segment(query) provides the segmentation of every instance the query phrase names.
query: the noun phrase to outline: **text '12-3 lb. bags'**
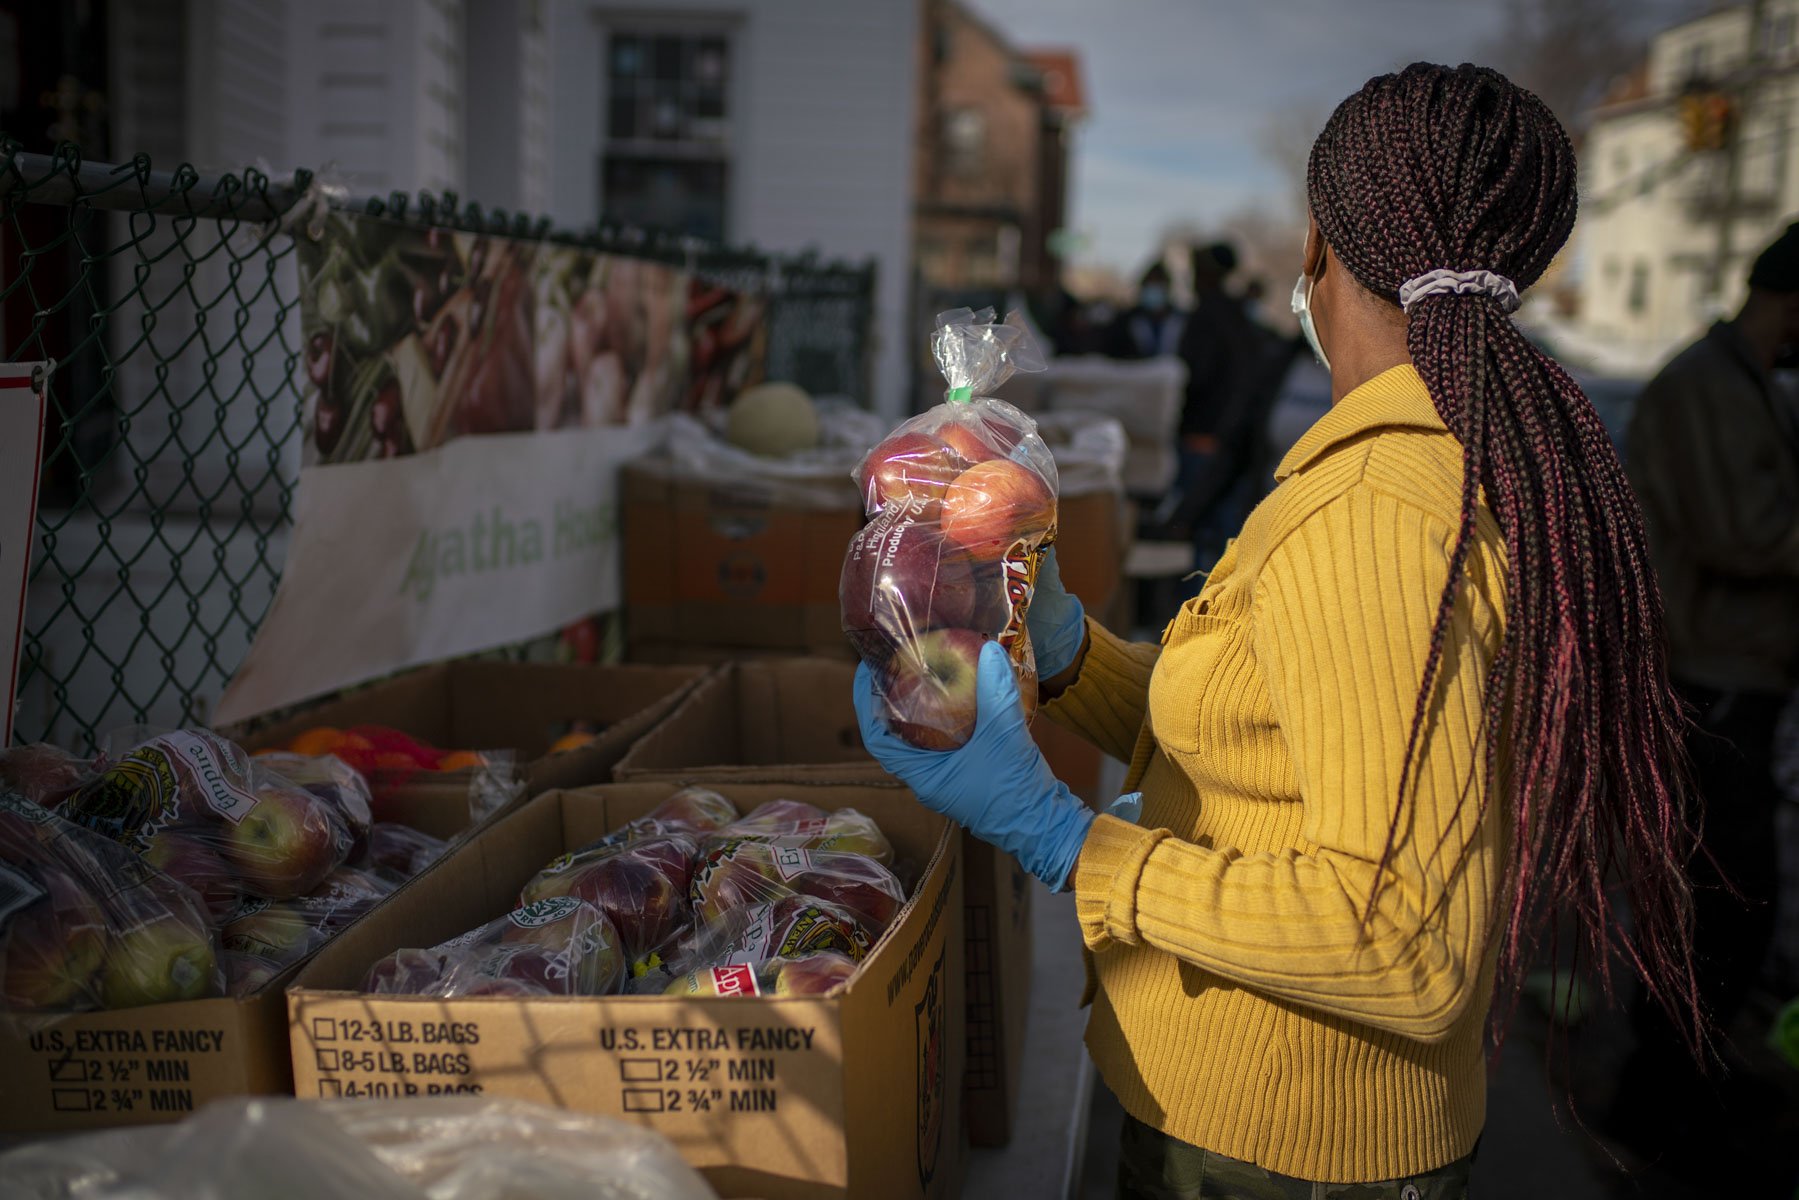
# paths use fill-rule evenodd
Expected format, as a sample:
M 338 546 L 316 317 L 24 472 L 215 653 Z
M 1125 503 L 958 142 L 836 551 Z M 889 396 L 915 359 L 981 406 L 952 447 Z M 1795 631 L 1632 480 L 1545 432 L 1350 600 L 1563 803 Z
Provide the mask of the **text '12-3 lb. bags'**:
M 1044 368 L 1018 317 L 996 325 L 993 312 L 962 309 L 940 314 L 932 339 L 932 352 L 949 385 L 946 402 L 901 424 L 864 459 L 856 473 L 870 521 L 850 542 L 839 586 L 844 631 L 870 669 L 894 732 L 923 749 L 952 749 L 965 743 L 975 729 L 978 661 L 983 643 L 997 640 L 1007 651 L 1018 675 L 1020 696 L 1032 707 L 1037 694 L 1036 669 L 1025 620 L 1040 559 L 1056 533 L 1056 464 L 1030 416 L 986 394 L 1018 371 Z

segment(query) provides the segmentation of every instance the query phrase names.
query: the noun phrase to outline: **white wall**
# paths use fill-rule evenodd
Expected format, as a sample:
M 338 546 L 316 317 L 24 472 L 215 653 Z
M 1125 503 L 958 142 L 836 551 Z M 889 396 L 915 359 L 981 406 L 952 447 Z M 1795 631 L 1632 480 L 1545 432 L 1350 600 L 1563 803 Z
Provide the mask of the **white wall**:
M 606 22 L 703 19 L 730 24 L 732 73 L 729 241 L 787 253 L 813 248 L 825 257 L 877 261 L 873 394 L 876 410 L 895 418 L 903 412 L 909 355 L 908 298 L 911 257 L 911 204 L 918 0 L 842 3 L 838 0 L 745 0 L 697 7 L 607 4 L 594 0 L 550 0 L 549 20 L 555 100 L 551 124 L 553 158 L 550 212 L 559 222 L 579 229 L 600 216 L 599 172 L 605 73 L 603 30 Z

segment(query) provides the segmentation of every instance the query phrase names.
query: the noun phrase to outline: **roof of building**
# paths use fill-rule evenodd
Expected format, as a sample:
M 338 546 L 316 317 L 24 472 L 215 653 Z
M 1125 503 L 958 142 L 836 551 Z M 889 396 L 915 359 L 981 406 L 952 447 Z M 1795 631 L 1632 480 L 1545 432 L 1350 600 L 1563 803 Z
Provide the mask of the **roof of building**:
M 1045 103 L 1051 108 L 1071 116 L 1082 116 L 1087 112 L 1079 56 L 1072 48 L 1030 50 L 1023 52 L 1020 56 L 1042 74 Z

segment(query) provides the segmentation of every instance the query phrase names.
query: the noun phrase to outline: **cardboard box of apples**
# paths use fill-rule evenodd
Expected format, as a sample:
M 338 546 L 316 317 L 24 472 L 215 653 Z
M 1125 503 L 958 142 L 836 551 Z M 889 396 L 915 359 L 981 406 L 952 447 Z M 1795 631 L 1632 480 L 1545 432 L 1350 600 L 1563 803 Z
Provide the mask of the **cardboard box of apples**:
M 337 759 L 281 755 L 253 759 L 239 746 L 204 729 L 137 737 L 89 762 L 42 744 L 0 752 L 0 1071 L 10 1079 L 0 1104 L 0 1129 L 55 1129 L 173 1118 L 214 1095 L 283 1089 L 279 983 L 291 969 L 441 855 L 445 841 L 403 824 L 371 821 L 368 787 L 359 774 Z

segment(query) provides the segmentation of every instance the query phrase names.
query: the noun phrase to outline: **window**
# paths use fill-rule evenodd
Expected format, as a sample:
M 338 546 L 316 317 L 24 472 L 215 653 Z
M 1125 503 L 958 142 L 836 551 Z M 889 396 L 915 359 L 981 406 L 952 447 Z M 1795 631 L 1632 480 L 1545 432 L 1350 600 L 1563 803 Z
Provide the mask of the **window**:
M 978 175 L 983 166 L 985 137 L 985 115 L 980 109 L 964 108 L 947 112 L 943 118 L 942 139 L 946 170 L 953 175 L 965 178 Z
M 1628 311 L 1634 315 L 1640 315 L 1647 312 L 1649 284 L 1649 266 L 1647 262 L 1639 261 L 1632 265 L 1628 294 L 1626 302 Z
M 606 140 L 601 163 L 602 210 L 606 218 L 626 223 L 673 230 L 721 241 L 725 237 L 729 149 L 729 44 L 719 32 L 613 31 L 607 42 Z

